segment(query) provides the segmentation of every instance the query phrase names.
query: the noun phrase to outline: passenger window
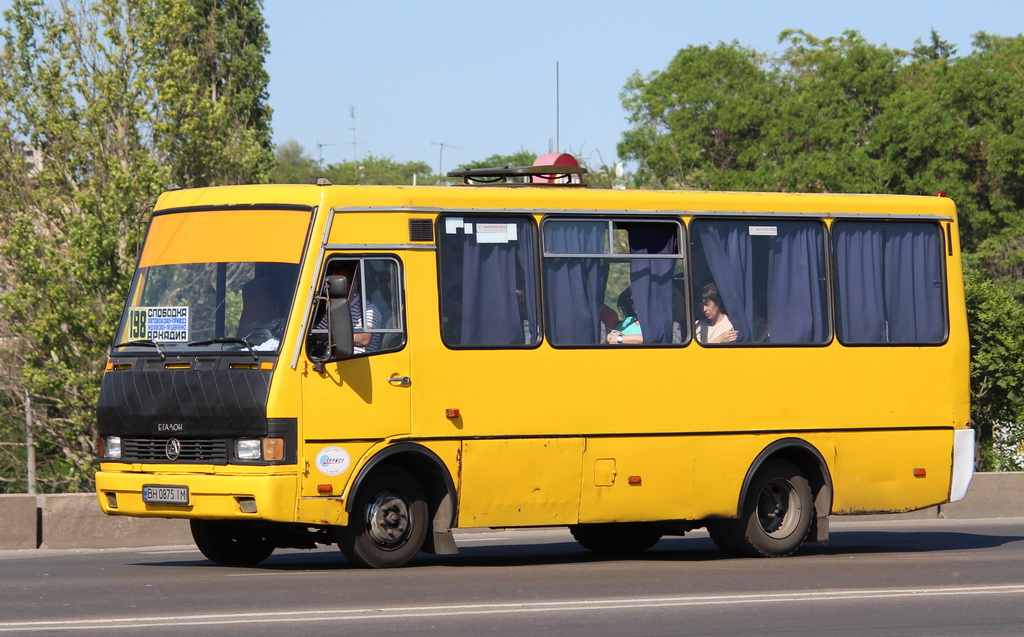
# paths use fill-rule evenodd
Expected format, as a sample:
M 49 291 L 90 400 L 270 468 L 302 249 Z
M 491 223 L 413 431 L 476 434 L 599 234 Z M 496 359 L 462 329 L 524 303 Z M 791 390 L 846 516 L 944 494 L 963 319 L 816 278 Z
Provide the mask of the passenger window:
M 580 220 L 546 219 L 543 226 L 545 298 L 547 337 L 554 346 L 638 345 L 664 345 L 683 344 L 689 340 L 681 247 L 681 224 L 675 221 L 653 220 Z
M 835 274 L 837 297 L 837 331 L 840 341 L 846 344 L 934 344 L 944 342 L 947 334 L 942 235 L 939 225 L 929 222 L 892 222 L 836 221 L 832 227 L 832 240 L 835 262 Z
M 830 337 L 825 256 L 826 247 L 824 227 L 821 221 L 697 218 L 690 224 L 691 234 L 696 317 L 695 338 L 703 344 L 713 345 L 730 343 L 787 345 L 827 343 Z
M 487 217 L 446 216 L 440 219 L 439 240 L 441 314 L 442 339 L 449 347 L 535 347 L 540 341 L 536 263 L 535 232 L 532 220 L 525 218 L 491 216 Z
M 345 275 L 349 281 L 349 302 L 355 342 L 353 352 L 355 356 L 398 350 L 405 345 L 399 263 L 394 258 L 335 258 L 328 259 L 324 271 L 324 275 Z M 323 359 L 327 354 L 327 300 L 322 289 L 323 276 L 321 280 L 321 292 L 317 297 L 307 339 L 307 353 L 312 360 Z

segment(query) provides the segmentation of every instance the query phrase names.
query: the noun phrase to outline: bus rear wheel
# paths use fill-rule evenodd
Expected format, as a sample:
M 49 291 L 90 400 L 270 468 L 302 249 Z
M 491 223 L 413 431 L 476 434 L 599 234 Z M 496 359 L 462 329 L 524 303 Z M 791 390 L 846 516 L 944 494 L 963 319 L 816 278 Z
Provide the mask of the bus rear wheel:
M 252 565 L 264 561 L 276 548 L 274 541 L 250 522 L 227 520 L 210 520 L 192 519 L 190 522 L 191 532 L 196 545 L 204 556 L 216 563 L 227 565 Z
M 814 514 L 810 485 L 797 466 L 787 460 L 773 459 L 766 462 L 755 474 L 744 502 L 741 517 L 734 520 L 720 520 L 709 524 L 708 529 L 712 539 L 722 550 L 732 554 L 769 557 L 783 557 L 791 554 L 799 548 L 807 537 Z
M 631 554 L 643 552 L 652 547 L 661 539 L 662 534 L 654 525 L 639 523 L 607 523 L 605 524 L 594 524 L 574 525 L 569 527 L 570 532 L 580 545 L 593 552 L 611 554 Z
M 368 568 L 383 568 L 403 566 L 421 550 L 426 536 L 428 521 L 428 509 L 422 488 L 409 473 L 399 468 L 381 467 L 369 476 L 360 487 L 354 502 L 348 525 L 339 529 L 338 538 L 339 547 L 348 560 L 355 565 Z

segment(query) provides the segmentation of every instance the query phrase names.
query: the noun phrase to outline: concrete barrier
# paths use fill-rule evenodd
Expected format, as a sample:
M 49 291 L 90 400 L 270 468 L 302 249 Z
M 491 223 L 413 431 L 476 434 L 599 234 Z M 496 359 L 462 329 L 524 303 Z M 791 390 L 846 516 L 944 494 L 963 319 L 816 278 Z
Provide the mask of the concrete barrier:
M 95 494 L 22 495 L 18 494 L 0 495 L 0 550 L 47 548 L 52 549 L 137 547 L 163 545 L 182 545 L 193 544 L 187 520 L 106 516 L 100 510 Z M 1024 517 L 1024 472 L 976 473 L 965 500 L 910 513 L 865 516 L 865 519 L 908 519 L 947 518 L 951 519 Z M 836 521 L 857 518 L 839 517 Z
M 0 549 L 35 549 L 39 546 L 38 529 L 38 518 L 37 499 L 35 495 L 12 494 L 2 494 L 0 498 Z
M 102 513 L 94 494 L 52 494 L 38 496 L 39 506 L 41 510 L 41 548 L 59 549 L 72 548 L 104 548 L 133 547 L 174 544 L 192 544 L 192 539 L 187 519 L 133 518 L 122 516 L 108 516 Z

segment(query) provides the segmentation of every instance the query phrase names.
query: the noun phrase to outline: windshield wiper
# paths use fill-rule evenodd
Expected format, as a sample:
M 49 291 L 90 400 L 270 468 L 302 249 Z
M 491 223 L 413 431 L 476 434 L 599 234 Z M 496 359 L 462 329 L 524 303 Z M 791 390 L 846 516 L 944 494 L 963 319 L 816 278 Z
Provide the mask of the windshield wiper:
M 166 356 L 156 341 L 148 339 L 142 340 L 135 340 L 119 343 L 114 345 L 115 348 L 134 346 L 152 347 L 156 349 L 162 361 L 166 360 Z
M 231 343 L 244 345 L 253 356 L 254 360 L 258 361 L 259 358 L 251 343 L 243 338 L 218 337 L 216 338 L 188 343 L 188 346 L 198 346 L 225 343 Z

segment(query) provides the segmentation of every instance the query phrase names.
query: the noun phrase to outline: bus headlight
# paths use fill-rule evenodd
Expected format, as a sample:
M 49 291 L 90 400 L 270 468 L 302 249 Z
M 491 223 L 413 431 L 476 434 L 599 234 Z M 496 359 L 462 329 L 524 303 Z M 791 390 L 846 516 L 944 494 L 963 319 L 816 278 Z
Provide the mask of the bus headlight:
M 261 441 L 258 439 L 241 439 L 236 441 L 236 458 L 240 460 L 257 460 L 261 459 Z
M 103 458 L 118 459 L 122 458 L 122 441 L 120 436 L 108 436 L 103 439 Z

